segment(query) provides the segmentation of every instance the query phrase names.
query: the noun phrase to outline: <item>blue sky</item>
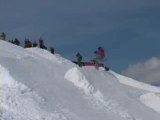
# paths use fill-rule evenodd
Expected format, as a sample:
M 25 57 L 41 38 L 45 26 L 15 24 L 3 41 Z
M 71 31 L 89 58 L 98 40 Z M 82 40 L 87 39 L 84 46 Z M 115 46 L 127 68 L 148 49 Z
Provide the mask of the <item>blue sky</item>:
M 13 39 L 16 37 L 23 42 L 24 38 L 28 38 L 33 41 L 38 40 L 41 35 L 43 37 L 47 46 L 52 46 L 56 49 L 57 53 L 59 53 L 63 56 L 74 61 L 76 52 L 80 52 L 84 56 L 84 60 L 88 60 L 92 59 L 94 55 L 93 52 L 99 46 L 104 47 L 107 53 L 107 60 L 105 63 L 109 65 L 112 69 L 116 71 L 120 71 L 126 69 L 128 65 L 137 63 L 138 62 L 142 62 L 153 57 L 160 57 L 160 46 L 160 13 L 159 15 L 160 7 L 160 0 L 27 0 L 13 0 L 15 1 L 7 0 L 0 0 L 0 13 L 1 17 L 0 22 L 0 32 L 6 32 L 8 36 L 8 39 Z

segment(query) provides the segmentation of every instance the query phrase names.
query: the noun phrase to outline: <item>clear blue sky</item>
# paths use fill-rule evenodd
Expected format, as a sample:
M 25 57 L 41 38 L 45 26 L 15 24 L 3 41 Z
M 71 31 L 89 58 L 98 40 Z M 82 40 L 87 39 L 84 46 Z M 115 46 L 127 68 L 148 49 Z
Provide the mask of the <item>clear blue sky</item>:
M 112 69 L 116 71 L 120 71 L 126 68 L 130 64 L 141 62 L 152 57 L 160 57 L 160 1 L 158 0 L 27 0 L 1 0 L 0 3 L 0 32 L 6 32 L 9 39 L 13 39 L 16 37 L 23 42 L 24 38 L 28 38 L 33 41 L 38 40 L 41 35 L 44 38 L 46 45 L 55 47 L 56 51 L 66 58 L 73 60 L 75 57 L 76 52 L 80 52 L 84 57 L 85 60 L 90 60 L 94 56 L 93 52 L 99 45 L 105 48 L 108 57 L 105 63 L 109 65 Z

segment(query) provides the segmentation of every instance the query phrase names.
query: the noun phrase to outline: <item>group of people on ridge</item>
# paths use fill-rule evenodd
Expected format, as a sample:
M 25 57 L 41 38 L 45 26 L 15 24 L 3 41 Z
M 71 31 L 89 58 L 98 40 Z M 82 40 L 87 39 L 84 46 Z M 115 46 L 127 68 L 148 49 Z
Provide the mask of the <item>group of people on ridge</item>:
M 42 38 L 41 36 L 38 42 L 39 42 L 39 44 L 35 41 L 32 43 L 29 39 L 25 39 L 24 44 L 24 48 L 38 47 L 38 46 L 43 49 L 47 49 L 47 47 L 46 47 Z M 99 62 L 103 62 L 101 61 L 104 60 L 104 59 L 106 55 L 105 56 L 105 51 L 102 47 L 98 47 L 98 48 L 95 52 L 94 50 L 94 54 L 97 56 L 92 60 L 91 60 L 92 62 L 98 65 Z M 77 62 L 79 66 L 82 66 L 82 56 L 79 52 L 76 54 L 77 60 Z M 16 38 L 13 40 L 9 40 L 9 42 L 10 42 L 19 46 L 20 46 L 20 41 Z M 6 35 L 3 31 L 0 36 L 1 41 L 2 40 L 6 40 Z M 51 46 L 50 51 L 53 55 L 55 52 L 54 48 L 52 47 Z
M 40 43 L 38 43 L 35 41 L 32 43 L 33 42 L 28 39 L 25 39 L 24 42 L 24 48 L 38 47 L 39 47 L 43 49 L 47 49 L 47 47 L 46 47 L 42 38 L 41 36 L 40 39 L 37 41 Z M 16 38 L 13 40 L 7 40 L 10 42 L 16 45 L 20 46 L 20 41 Z M 6 42 L 6 35 L 3 31 L 0 36 L 0 40 L 5 40 Z M 50 51 L 53 55 L 55 52 L 55 51 L 53 47 L 50 47 Z
M 35 40 L 33 43 L 28 39 L 26 39 L 25 42 L 24 48 L 38 47 L 38 44 Z M 47 49 L 47 48 L 44 44 L 44 42 L 42 38 L 40 36 L 39 43 L 39 47 L 43 49 Z

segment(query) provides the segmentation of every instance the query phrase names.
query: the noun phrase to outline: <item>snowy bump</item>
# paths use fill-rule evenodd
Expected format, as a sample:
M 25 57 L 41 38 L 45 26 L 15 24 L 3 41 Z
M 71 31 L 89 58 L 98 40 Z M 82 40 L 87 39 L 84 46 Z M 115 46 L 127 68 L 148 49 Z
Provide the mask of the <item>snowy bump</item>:
M 140 98 L 141 102 L 143 103 L 147 106 L 160 113 L 160 93 L 149 93 L 142 95 Z
M 67 71 L 64 77 L 65 79 L 71 82 L 77 87 L 83 90 L 86 94 L 90 93 L 93 89 L 92 85 L 91 87 L 89 83 L 83 74 L 75 67 Z

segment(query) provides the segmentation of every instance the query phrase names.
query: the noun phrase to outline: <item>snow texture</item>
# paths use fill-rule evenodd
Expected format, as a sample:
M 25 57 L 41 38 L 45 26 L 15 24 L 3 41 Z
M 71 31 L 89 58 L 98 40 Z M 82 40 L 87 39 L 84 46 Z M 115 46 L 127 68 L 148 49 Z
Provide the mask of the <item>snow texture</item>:
M 1 90 L 0 99 L 0 116 L 1 120 L 107 120 L 152 120 L 160 120 L 160 88 L 145 83 L 139 82 L 135 80 L 121 75 L 112 71 L 108 71 L 98 70 L 93 67 L 83 67 L 81 68 L 74 64 L 70 61 L 57 54 L 53 55 L 48 51 L 42 49 L 36 48 L 31 48 L 25 49 L 7 42 L 0 40 L 0 92 Z

